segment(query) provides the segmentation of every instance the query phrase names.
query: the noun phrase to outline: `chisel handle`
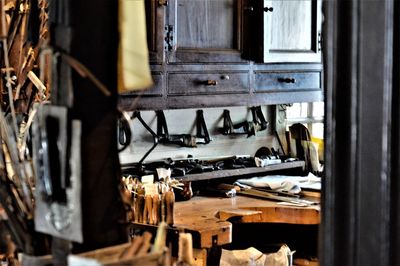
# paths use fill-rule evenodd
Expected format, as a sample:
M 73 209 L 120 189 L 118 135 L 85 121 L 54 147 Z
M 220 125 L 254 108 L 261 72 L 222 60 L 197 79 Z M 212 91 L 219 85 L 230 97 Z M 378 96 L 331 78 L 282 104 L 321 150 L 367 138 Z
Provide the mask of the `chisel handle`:
M 160 205 L 160 195 L 156 194 L 158 195 L 153 195 L 152 197 L 153 209 L 152 207 L 153 215 L 153 224 L 158 225 L 156 224 L 160 223 L 160 210 L 161 212 Z
M 173 191 L 168 191 L 165 193 L 166 219 L 166 223 L 171 226 L 174 224 L 174 210 L 175 196 Z
M 153 224 L 153 212 L 152 210 L 153 200 L 151 195 L 146 195 L 145 197 L 145 201 L 143 215 L 143 222 L 146 223 Z

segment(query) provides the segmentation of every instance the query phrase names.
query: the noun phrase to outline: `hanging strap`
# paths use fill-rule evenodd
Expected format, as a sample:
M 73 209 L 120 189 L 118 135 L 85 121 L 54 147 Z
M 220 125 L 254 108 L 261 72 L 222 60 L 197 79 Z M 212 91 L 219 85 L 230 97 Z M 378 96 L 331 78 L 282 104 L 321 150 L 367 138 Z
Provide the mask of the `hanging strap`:
M 256 131 L 255 128 L 255 123 L 250 121 L 247 121 L 241 122 L 237 124 L 233 124 L 231 119 L 229 110 L 224 110 L 223 114 L 224 120 L 224 125 L 222 129 L 221 128 L 221 133 L 225 135 L 240 134 L 247 134 L 249 138 L 250 136 L 254 136 Z
M 203 114 L 203 110 L 197 110 L 196 122 L 197 132 L 196 136 L 197 140 L 196 143 L 199 144 L 207 144 L 210 142 L 210 138 Z
M 261 131 L 267 129 L 268 123 L 265 119 L 265 118 L 262 112 L 261 106 L 254 106 L 256 107 L 251 107 L 251 110 L 253 118 L 253 123 L 258 126 L 257 131 Z
M 202 110 L 198 110 L 196 118 L 197 135 L 193 136 L 190 134 L 168 134 L 168 128 L 165 116 L 162 110 L 156 111 L 157 119 L 157 134 L 161 143 L 177 144 L 184 147 L 195 147 L 199 144 L 208 144 L 211 140 L 206 126 Z
M 157 120 L 157 134 L 160 139 L 168 139 L 169 135 L 168 130 L 166 119 L 163 111 L 162 110 L 158 110 L 154 112 L 156 112 Z

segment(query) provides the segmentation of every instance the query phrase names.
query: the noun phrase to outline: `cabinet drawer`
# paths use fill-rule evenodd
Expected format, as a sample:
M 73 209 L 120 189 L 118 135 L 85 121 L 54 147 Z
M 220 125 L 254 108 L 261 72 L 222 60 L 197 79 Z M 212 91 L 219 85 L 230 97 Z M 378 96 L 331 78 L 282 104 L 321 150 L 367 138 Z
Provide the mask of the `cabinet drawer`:
M 254 90 L 257 92 L 270 91 L 293 90 L 317 89 L 321 89 L 321 81 L 320 72 L 306 72 L 302 73 L 296 72 L 265 73 L 266 72 L 255 72 L 255 86 Z
M 227 72 L 223 73 L 172 73 L 168 75 L 168 95 L 189 95 L 212 94 L 239 93 L 245 93 L 249 91 L 249 79 L 248 72 Z
M 135 95 L 139 94 L 145 96 L 162 96 L 163 94 L 163 85 L 164 75 L 158 72 L 152 72 L 153 86 L 150 87 L 143 90 L 138 90 L 125 93 Z
M 154 84 L 153 85 L 153 86 L 147 89 L 143 92 L 143 95 L 150 96 L 162 96 L 163 92 L 163 83 L 164 75 L 163 75 L 160 73 L 158 73 L 152 72 L 152 76 Z

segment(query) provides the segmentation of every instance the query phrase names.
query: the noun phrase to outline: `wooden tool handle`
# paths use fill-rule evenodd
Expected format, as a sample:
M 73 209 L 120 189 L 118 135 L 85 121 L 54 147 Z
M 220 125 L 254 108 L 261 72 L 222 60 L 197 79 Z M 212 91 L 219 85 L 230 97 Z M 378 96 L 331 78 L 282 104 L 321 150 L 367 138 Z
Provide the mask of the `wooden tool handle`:
M 179 243 L 178 260 L 178 264 L 185 265 L 194 265 L 193 253 L 192 236 L 190 233 L 180 233 L 179 236 Z
M 166 223 L 171 226 L 174 224 L 174 210 L 175 196 L 173 192 L 174 191 L 169 191 L 165 193 L 165 197 L 166 213 Z
M 144 203 L 144 196 L 139 194 L 135 200 L 135 222 L 140 223 L 144 222 L 143 221 Z
M 159 222 L 160 224 L 160 196 L 158 195 L 153 195 L 152 197 L 153 209 L 152 207 L 153 215 L 153 222 L 156 226 Z
M 160 207 L 161 211 L 160 209 L 161 216 L 160 218 L 162 222 L 166 222 L 166 204 L 165 197 L 165 193 L 166 192 L 162 193 L 161 198 Z
M 153 203 L 152 196 L 150 195 L 146 195 L 145 197 L 145 201 L 143 215 L 143 222 L 146 223 L 153 224 L 153 214 L 152 207 Z
M 150 247 L 151 243 L 152 234 L 151 233 L 146 231 L 146 232 L 143 233 L 143 241 L 141 246 L 137 253 L 138 256 L 143 255 L 145 255 L 148 251 Z
M 131 244 L 121 255 L 121 259 L 125 259 L 130 258 L 134 256 L 135 256 L 139 249 L 142 244 L 143 240 L 143 236 L 137 236 L 132 239 Z
M 239 190 L 240 192 L 240 188 L 239 186 L 228 184 L 222 183 L 218 185 L 217 188 L 217 189 L 222 190 L 228 190 L 235 189 L 237 193 Z

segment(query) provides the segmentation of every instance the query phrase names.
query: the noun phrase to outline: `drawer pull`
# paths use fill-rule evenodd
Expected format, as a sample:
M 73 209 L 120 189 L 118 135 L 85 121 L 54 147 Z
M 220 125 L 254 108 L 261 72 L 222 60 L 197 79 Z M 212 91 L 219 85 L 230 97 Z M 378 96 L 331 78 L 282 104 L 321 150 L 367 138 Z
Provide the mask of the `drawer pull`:
M 207 80 L 206 82 L 205 80 L 205 85 L 210 86 L 216 86 L 218 84 L 216 80 Z
M 292 78 L 278 78 L 278 81 L 282 83 L 296 83 L 296 79 Z
M 262 10 L 264 10 L 264 12 L 273 12 L 273 7 L 266 7 Z

